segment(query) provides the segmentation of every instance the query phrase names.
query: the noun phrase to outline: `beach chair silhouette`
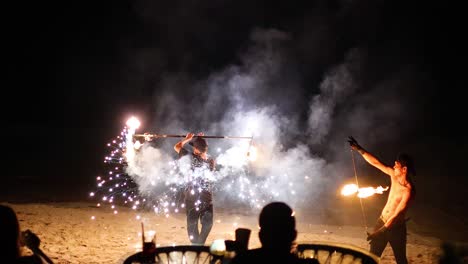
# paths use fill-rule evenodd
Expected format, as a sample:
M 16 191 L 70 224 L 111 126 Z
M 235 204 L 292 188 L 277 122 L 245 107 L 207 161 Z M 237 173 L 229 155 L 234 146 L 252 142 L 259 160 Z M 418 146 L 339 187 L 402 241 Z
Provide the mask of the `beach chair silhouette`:
M 148 256 L 143 255 L 143 253 L 139 252 L 130 256 L 125 259 L 124 264 L 129 264 L 136 263 L 140 264 L 147 263 L 170 264 L 180 264 L 184 263 L 188 264 L 192 263 L 221 264 L 223 259 L 222 256 L 213 255 L 210 251 L 210 246 L 194 245 L 178 245 L 180 246 L 175 246 L 157 247 L 153 257 L 149 259 Z
M 343 264 L 347 263 L 352 264 L 376 264 L 380 262 L 380 258 L 366 250 L 352 245 L 334 242 L 313 242 L 309 243 L 300 243 L 296 245 L 295 250 L 299 257 L 304 258 L 314 258 L 318 260 L 320 264 Z

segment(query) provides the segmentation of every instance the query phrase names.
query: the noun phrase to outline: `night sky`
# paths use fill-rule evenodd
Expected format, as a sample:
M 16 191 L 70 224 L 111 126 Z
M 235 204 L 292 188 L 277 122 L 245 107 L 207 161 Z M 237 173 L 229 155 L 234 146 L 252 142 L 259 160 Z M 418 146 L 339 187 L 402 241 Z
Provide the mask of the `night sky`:
M 4 149 L 2 198 L 9 200 L 52 201 L 85 199 L 98 174 L 102 173 L 102 161 L 107 152 L 105 145 L 118 134 L 129 116 L 136 115 L 143 121 L 143 130 L 157 133 L 184 134 L 189 131 L 206 131 L 214 133 L 231 133 L 213 125 L 224 122 L 226 113 L 274 107 L 275 118 L 291 121 L 290 125 L 281 125 L 279 139 L 287 149 L 299 142 L 309 147 L 313 155 L 343 166 L 352 174 L 346 136 L 353 135 L 365 148 L 392 164 L 397 152 L 405 150 L 415 157 L 418 174 L 416 179 L 422 200 L 441 205 L 452 202 L 458 208 L 466 208 L 462 193 L 468 179 L 465 170 L 467 151 L 465 96 L 466 84 L 463 15 L 460 7 L 425 1 L 271 1 L 149 1 L 111 1 L 103 0 L 60 3 L 10 3 L 5 10 L 9 15 L 3 36 L 6 77 L 3 81 Z M 373 171 L 361 162 L 359 171 Z

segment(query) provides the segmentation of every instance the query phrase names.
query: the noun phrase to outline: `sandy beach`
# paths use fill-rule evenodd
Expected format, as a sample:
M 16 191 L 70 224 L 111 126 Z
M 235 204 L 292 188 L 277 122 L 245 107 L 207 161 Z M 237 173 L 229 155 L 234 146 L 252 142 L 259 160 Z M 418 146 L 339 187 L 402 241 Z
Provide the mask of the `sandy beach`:
M 157 246 L 177 245 L 189 245 L 185 225 L 185 215 L 182 213 L 166 216 L 148 212 L 137 212 L 128 208 L 118 208 L 118 213 L 98 207 L 94 204 L 85 202 L 75 203 L 24 203 L 20 204 L 2 202 L 13 208 L 17 213 L 22 230 L 30 229 L 38 235 L 41 240 L 41 249 L 56 263 L 121 263 L 125 258 L 141 249 L 141 223 L 144 223 L 145 233 L 152 231 L 156 233 L 156 240 Z M 362 226 L 337 224 L 329 225 L 311 219 L 305 214 L 298 211 L 297 216 L 298 243 L 310 243 L 316 241 L 324 241 L 345 243 L 367 249 L 369 244 L 365 239 L 365 231 Z M 215 223 L 207 241 L 211 242 L 216 239 L 234 239 L 234 232 L 236 228 L 241 227 L 252 229 L 249 247 L 254 248 L 260 246 L 258 238 L 257 215 L 252 215 L 225 211 L 219 207 L 215 212 Z M 410 263 L 436 263 L 441 253 L 440 246 L 444 240 L 427 234 L 419 234 L 415 232 L 415 223 L 408 223 L 409 230 L 407 251 Z M 386 264 L 395 263 L 391 249 L 388 245 L 381 258 L 381 263 Z M 419 232 L 424 233 L 423 227 L 419 227 Z

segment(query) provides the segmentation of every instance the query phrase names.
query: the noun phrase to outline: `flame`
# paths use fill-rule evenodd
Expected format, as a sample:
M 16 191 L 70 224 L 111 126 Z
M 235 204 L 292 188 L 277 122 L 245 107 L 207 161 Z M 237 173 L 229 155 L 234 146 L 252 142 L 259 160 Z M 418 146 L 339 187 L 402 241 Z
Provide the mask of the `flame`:
M 345 196 L 348 196 L 353 194 L 357 192 L 358 192 L 358 186 L 355 184 L 349 184 L 345 185 L 342 189 L 341 194 Z
M 142 145 L 140 141 L 137 140 L 134 144 L 134 148 L 137 150 L 141 148 Z
M 140 121 L 135 117 L 131 117 L 131 118 L 127 120 L 126 125 L 130 128 L 134 130 L 136 130 L 140 125 Z
M 388 186 L 384 188 L 381 186 L 376 187 L 378 188 L 370 187 L 363 187 L 359 188 L 356 184 L 347 184 L 342 188 L 341 193 L 342 195 L 347 196 L 352 195 L 356 193 L 359 198 L 366 198 L 371 196 L 377 193 L 378 194 L 382 194 L 383 192 L 388 190 L 389 188 Z
M 124 155 L 128 163 L 134 162 L 133 161 L 135 157 L 135 150 L 139 149 L 140 146 L 141 148 L 141 143 L 138 141 L 134 143 L 133 140 L 133 135 L 135 134 L 135 130 L 140 126 L 140 122 L 134 116 L 127 121 L 127 126 L 128 124 L 129 128 L 126 134 L 125 139 L 126 146 L 125 150 Z

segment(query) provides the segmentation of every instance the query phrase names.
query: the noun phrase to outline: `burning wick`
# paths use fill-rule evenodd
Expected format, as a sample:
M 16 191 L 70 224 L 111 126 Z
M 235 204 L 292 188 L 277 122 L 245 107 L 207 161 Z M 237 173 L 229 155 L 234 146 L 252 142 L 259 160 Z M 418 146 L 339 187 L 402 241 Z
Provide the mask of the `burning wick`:
M 383 192 L 388 190 L 389 188 L 388 186 L 384 188 L 380 186 L 376 188 L 372 187 L 364 187 L 360 188 L 355 184 L 347 184 L 342 188 L 341 193 L 344 196 L 348 196 L 352 195 L 356 193 L 359 198 L 366 198 L 375 194 L 382 194 Z

